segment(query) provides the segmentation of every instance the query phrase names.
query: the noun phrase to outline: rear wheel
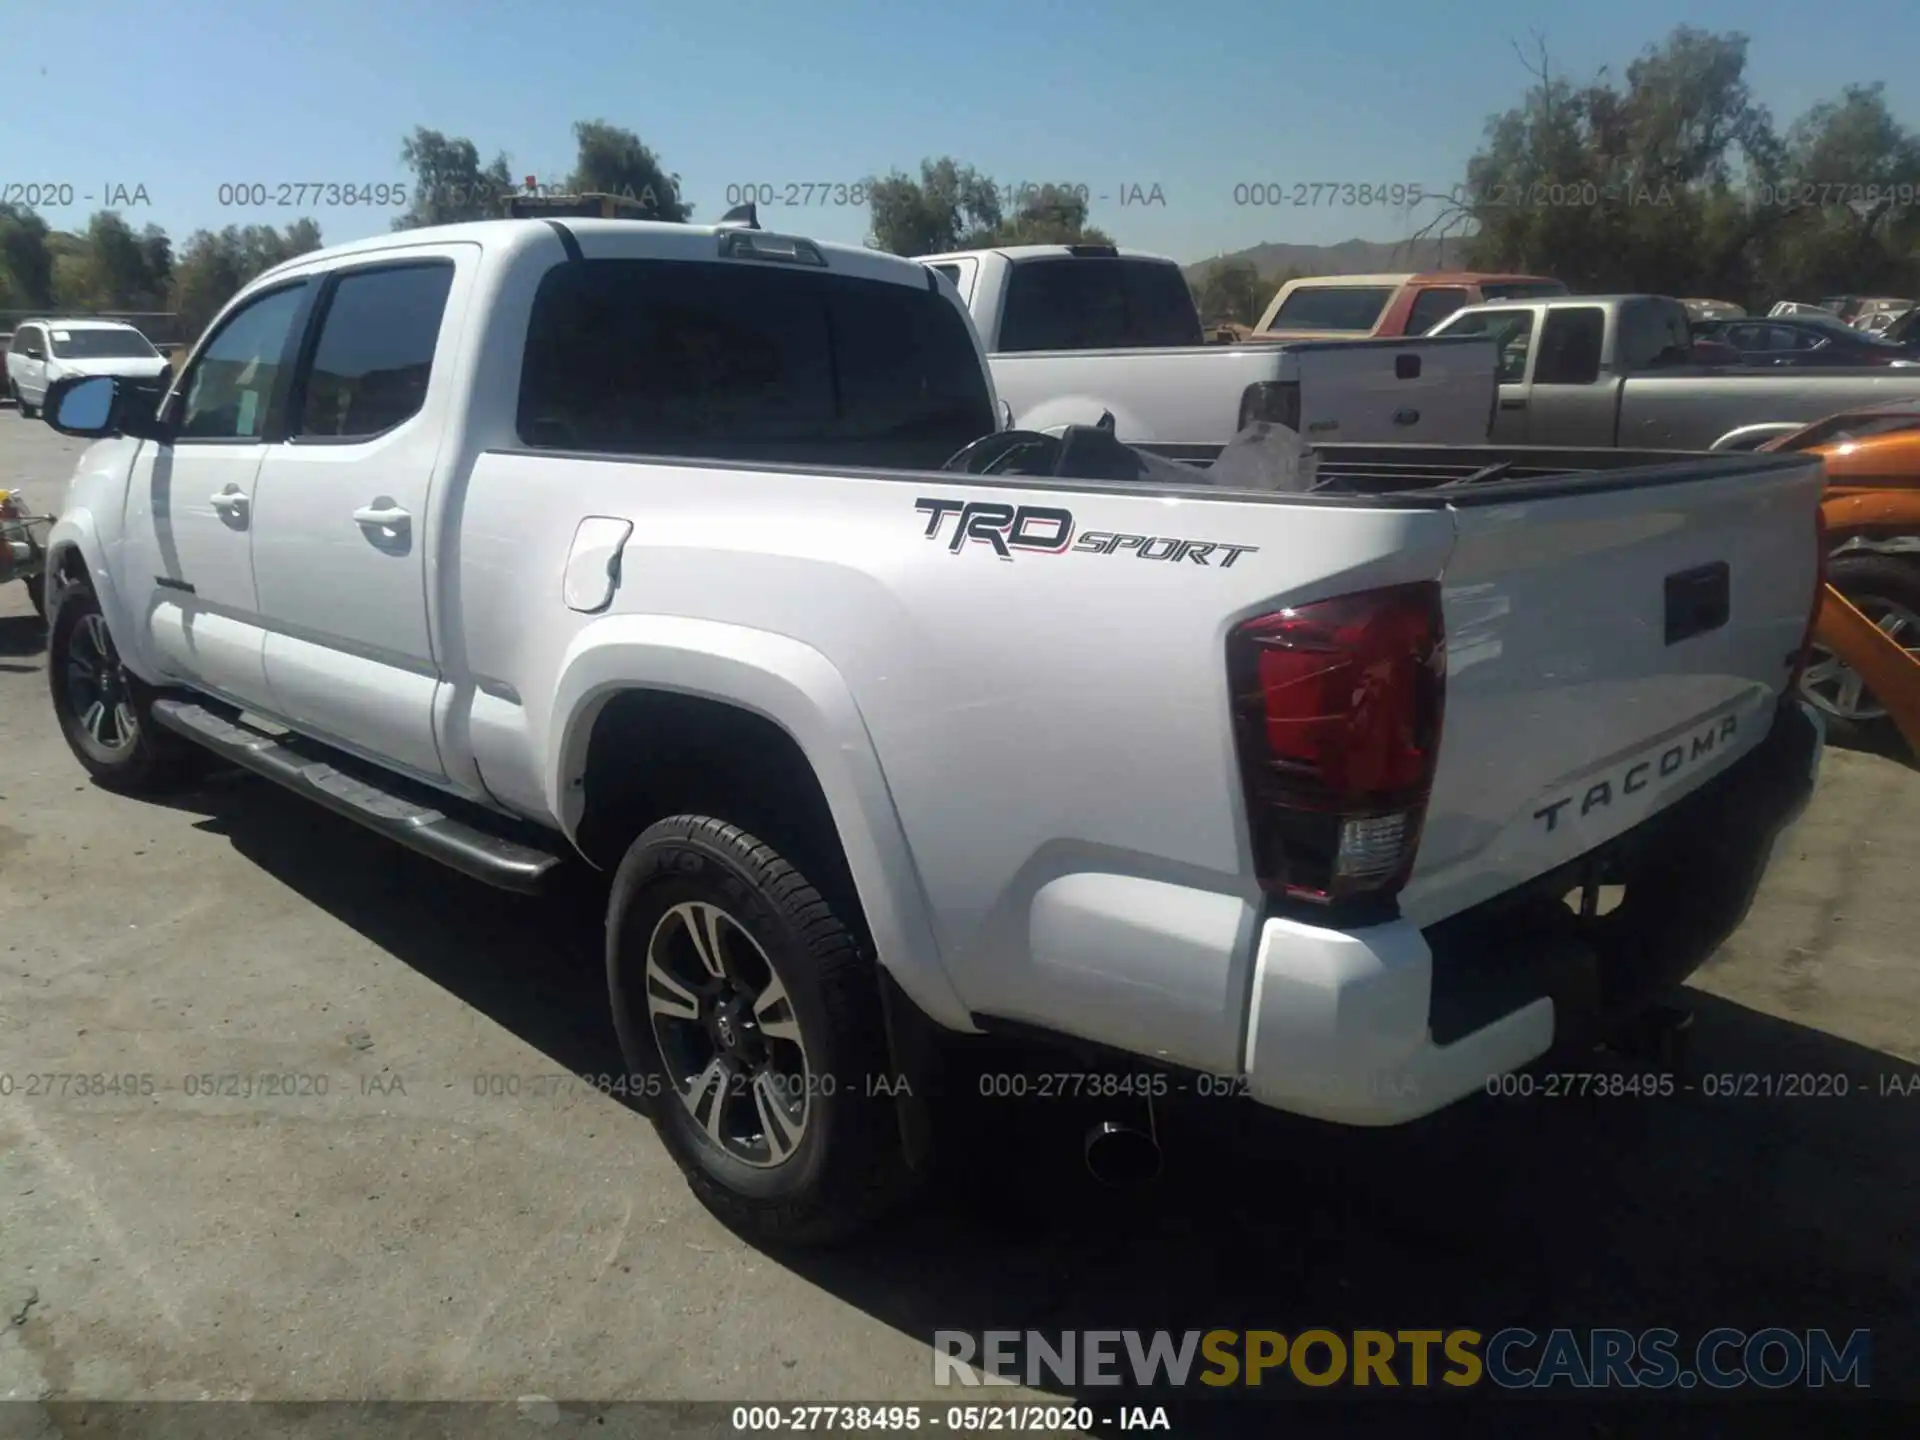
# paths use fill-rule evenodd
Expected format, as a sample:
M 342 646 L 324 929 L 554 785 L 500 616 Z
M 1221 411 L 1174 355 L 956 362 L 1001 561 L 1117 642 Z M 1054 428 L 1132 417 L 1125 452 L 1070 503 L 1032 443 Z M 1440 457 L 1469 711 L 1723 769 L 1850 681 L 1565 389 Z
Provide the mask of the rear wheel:
M 770 845 L 719 818 L 680 814 L 649 827 L 631 846 L 617 873 L 608 904 L 607 963 L 613 1017 L 634 1088 L 648 1097 L 656 1129 L 700 1200 L 722 1221 L 756 1241 L 779 1244 L 825 1244 L 848 1238 L 895 1205 L 906 1193 L 908 1176 L 892 1102 L 871 1081 L 886 1070 L 887 1052 L 876 971 L 851 930 L 804 874 Z
M 205 771 L 208 753 L 153 723 L 150 708 L 158 692 L 125 669 L 92 590 L 82 581 L 63 588 L 48 636 L 48 674 L 51 697 L 57 720 L 73 754 L 101 785 L 127 793 L 157 793 L 189 782 Z
M 24 583 L 30 603 L 43 622 L 47 619 L 45 575 L 35 575 L 26 578 Z
M 1920 564 L 1889 556 L 1860 555 L 1845 557 L 1830 564 L 1829 582 L 1877 627 L 1920 661 Z M 1831 737 L 1840 742 L 1871 749 L 1900 744 L 1899 732 L 1884 706 L 1849 665 L 1824 646 L 1814 645 L 1801 685 L 1803 696 L 1823 713 Z

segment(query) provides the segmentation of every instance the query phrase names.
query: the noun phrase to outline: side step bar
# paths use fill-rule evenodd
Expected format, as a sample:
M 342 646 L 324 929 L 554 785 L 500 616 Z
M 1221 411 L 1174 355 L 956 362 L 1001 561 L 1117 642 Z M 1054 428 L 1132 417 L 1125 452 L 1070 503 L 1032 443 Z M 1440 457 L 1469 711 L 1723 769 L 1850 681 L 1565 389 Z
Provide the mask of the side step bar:
M 527 894 L 539 894 L 564 861 L 558 845 L 548 850 L 449 814 L 439 805 L 457 803 L 422 786 L 394 777 L 300 737 L 269 735 L 231 720 L 202 704 L 164 697 L 153 702 L 152 719 L 230 763 L 260 775 L 470 877 L 502 889 Z M 502 818 L 500 831 L 515 824 Z

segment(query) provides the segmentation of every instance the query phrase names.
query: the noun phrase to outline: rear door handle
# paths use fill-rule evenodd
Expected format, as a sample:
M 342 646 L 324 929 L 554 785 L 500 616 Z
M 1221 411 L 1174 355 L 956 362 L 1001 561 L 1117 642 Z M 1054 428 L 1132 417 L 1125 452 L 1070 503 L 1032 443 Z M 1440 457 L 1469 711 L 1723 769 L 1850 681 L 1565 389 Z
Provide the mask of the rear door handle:
M 410 525 L 411 513 L 391 504 L 384 506 L 377 504 L 356 509 L 352 516 L 361 526 L 399 529 Z
M 209 500 L 214 509 L 224 514 L 244 515 L 250 499 L 244 492 L 236 490 L 227 490 L 210 495 Z
M 1511 399 L 1501 399 L 1500 408 L 1504 410 L 1521 410 L 1526 408 L 1528 402 L 1524 399 L 1515 398 Z

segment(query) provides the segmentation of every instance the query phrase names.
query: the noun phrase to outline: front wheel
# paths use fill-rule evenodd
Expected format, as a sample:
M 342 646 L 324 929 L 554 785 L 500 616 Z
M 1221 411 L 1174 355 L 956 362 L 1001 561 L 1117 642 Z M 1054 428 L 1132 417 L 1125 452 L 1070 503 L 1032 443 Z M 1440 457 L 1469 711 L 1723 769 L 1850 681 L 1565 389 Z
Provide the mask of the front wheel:
M 48 674 L 51 699 L 63 735 L 76 758 L 103 787 L 132 794 L 161 792 L 197 777 L 206 766 L 207 753 L 178 736 L 157 727 L 150 714 L 156 691 L 124 668 L 93 591 L 83 582 L 70 585 L 61 592 L 48 637 Z
M 718 818 L 680 814 L 649 827 L 630 847 L 612 884 L 607 923 L 607 968 L 614 1023 L 635 1089 L 652 1097 L 651 1115 L 662 1141 L 710 1212 L 750 1239 L 771 1244 L 822 1245 L 851 1237 L 903 1199 L 909 1179 L 889 1090 L 873 1082 L 886 1071 L 887 1049 L 875 967 L 830 903 L 786 857 L 744 830 Z
M 12 395 L 17 411 L 22 418 L 31 419 L 38 415 L 39 409 L 25 401 L 17 386 L 12 386 Z
M 1920 661 L 1920 564 L 1893 556 L 1853 555 L 1831 562 L 1828 582 L 1880 629 Z M 1899 733 L 1884 706 L 1849 665 L 1824 646 L 1815 645 L 1801 683 L 1803 696 L 1823 713 L 1829 734 L 1836 742 L 1874 749 L 1899 745 Z

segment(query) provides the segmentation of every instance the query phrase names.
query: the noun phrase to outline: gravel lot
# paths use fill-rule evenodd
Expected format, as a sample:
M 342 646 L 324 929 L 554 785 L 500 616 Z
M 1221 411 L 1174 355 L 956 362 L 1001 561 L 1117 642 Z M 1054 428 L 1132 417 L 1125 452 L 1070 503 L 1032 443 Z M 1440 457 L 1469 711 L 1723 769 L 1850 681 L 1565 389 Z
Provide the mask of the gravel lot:
M 1695 1072 L 1845 1074 L 1847 1099 L 1479 1100 L 1401 1132 L 1348 1135 L 1215 1102 L 1171 1134 L 1168 1178 L 1148 1196 L 1113 1196 L 1078 1175 L 1077 1138 L 1044 1113 L 1020 1113 L 923 1211 L 873 1243 L 832 1257 L 775 1257 L 747 1247 L 697 1208 L 645 1121 L 615 1099 L 577 1089 L 544 1098 L 477 1097 L 475 1078 L 604 1073 L 622 1068 L 604 1014 L 593 896 L 526 902 L 472 885 L 272 788 L 236 775 L 168 806 L 116 798 L 93 787 L 61 743 L 46 700 L 42 633 L 15 584 L 0 606 L 0 1071 L 154 1076 L 153 1096 L 0 1096 L 0 1396 L 23 1400 L 240 1398 L 935 1399 L 928 1345 L 935 1329 L 1469 1326 L 1872 1327 L 1877 1391 L 1916 1389 L 1920 1099 L 1879 1095 L 1884 1076 L 1920 1076 L 1920 774 L 1882 758 L 1831 752 L 1814 808 L 1787 840 L 1749 923 L 1697 979 Z M 0 409 L 0 479 L 56 504 L 78 445 Z M 326 1077 L 325 1095 L 189 1097 L 184 1078 L 209 1072 Z

